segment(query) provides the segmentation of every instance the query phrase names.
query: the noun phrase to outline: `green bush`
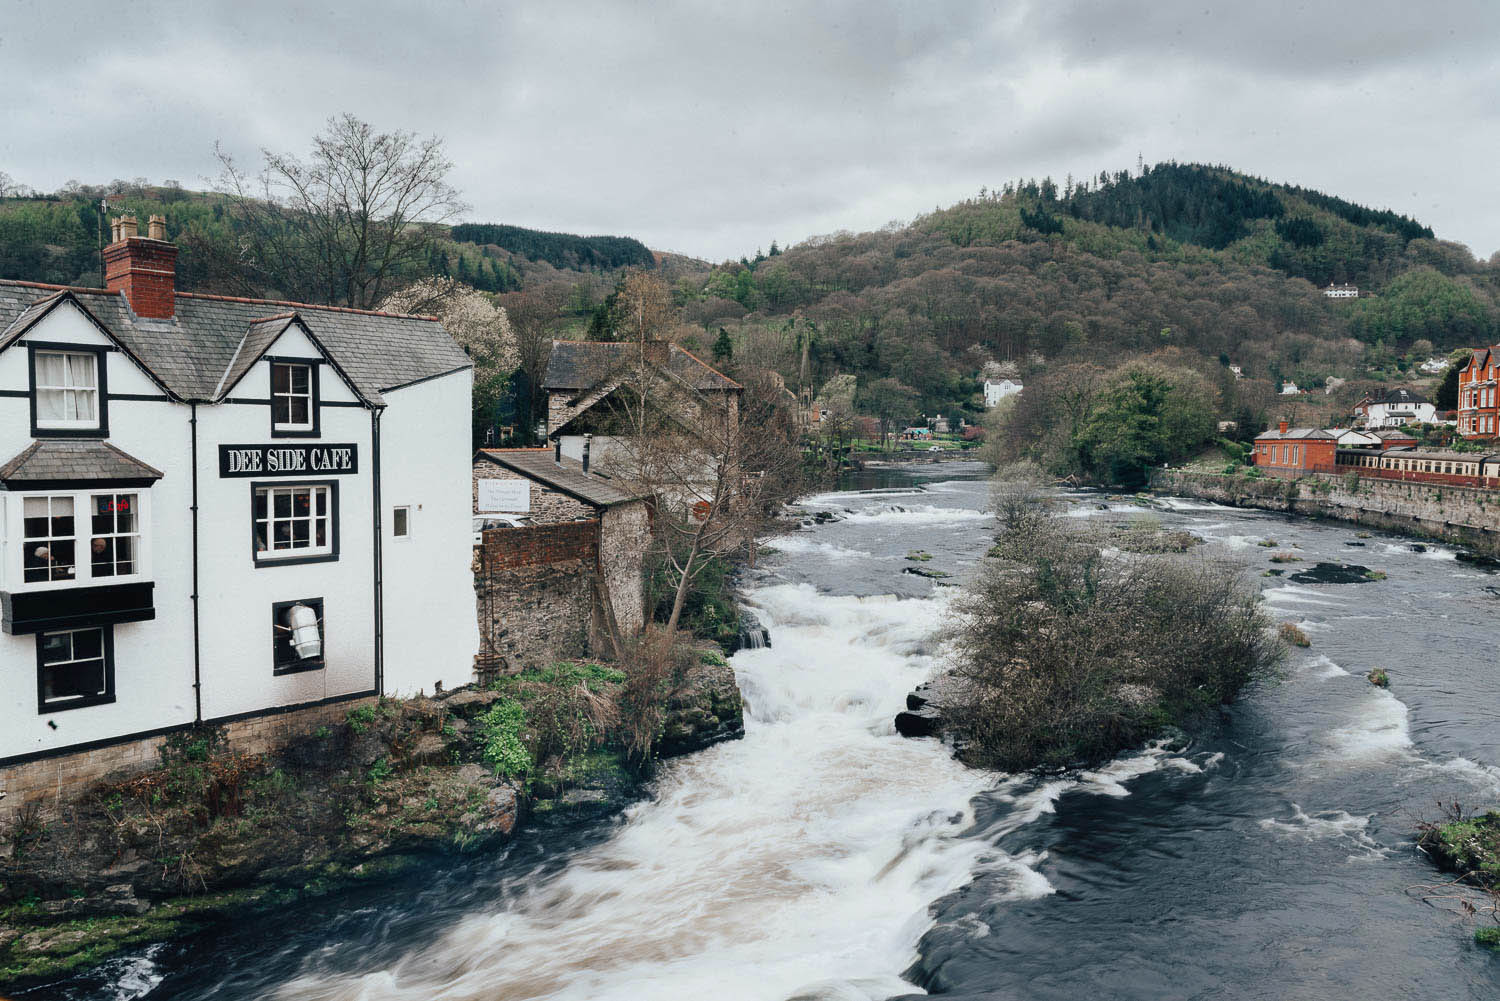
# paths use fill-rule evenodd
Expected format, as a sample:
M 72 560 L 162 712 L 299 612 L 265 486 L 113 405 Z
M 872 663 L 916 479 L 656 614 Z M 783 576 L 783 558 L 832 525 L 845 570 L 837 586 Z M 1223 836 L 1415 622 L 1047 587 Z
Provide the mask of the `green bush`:
M 1099 763 L 1164 731 L 1210 713 L 1282 657 L 1259 605 L 1258 591 L 1244 584 L 1238 568 L 1208 561 L 1110 556 L 1105 552 L 1105 538 L 1065 525 L 1062 519 L 1022 516 L 1019 499 L 1009 513 L 1001 507 L 1000 559 L 989 563 L 959 598 L 956 670 L 961 695 L 944 715 L 966 743 L 964 757 L 976 764 L 1010 770 L 1071 767 Z
M 496 775 L 508 779 L 522 779 L 532 771 L 534 763 L 523 739 L 526 717 L 525 708 L 516 700 L 508 698 L 497 702 L 478 720 L 484 760 L 493 768 Z

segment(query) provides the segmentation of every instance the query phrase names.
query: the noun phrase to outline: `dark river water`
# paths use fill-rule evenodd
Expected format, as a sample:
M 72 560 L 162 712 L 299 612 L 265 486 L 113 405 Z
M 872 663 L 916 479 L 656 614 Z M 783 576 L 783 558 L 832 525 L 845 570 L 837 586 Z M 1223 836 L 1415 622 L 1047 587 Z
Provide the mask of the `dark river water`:
M 993 536 L 982 466 L 948 463 L 863 476 L 801 505 L 839 518 L 777 539 L 746 587 L 772 643 L 732 658 L 748 706 L 747 737 L 666 766 L 651 795 L 613 823 L 560 836 L 523 837 L 503 853 L 126 957 L 80 981 L 36 992 L 34 997 L 335 1001 L 497 1001 L 526 998 L 865 1001 L 927 992 L 970 999 L 1500 998 L 1500 961 L 1471 945 L 1471 928 L 1413 888 L 1437 878 L 1410 840 L 1441 797 L 1486 806 L 1500 801 L 1500 579 L 1454 560 L 1452 549 L 1384 535 L 1358 540 L 1355 528 L 1168 498 L 1150 508 L 1073 494 L 1063 515 L 1093 522 L 1150 518 L 1208 539 L 1200 554 L 1242 559 L 1277 620 L 1299 623 L 1313 644 L 1294 653 L 1281 680 L 1257 686 L 1224 713 L 1221 727 L 1177 753 L 1154 747 L 1084 774 L 1038 780 L 966 770 L 934 740 L 901 740 L 890 723 L 908 691 L 941 667 L 951 589 L 903 570 L 916 566 L 964 577 L 978 566 Z M 1388 579 L 1360 584 L 1297 584 L 1261 575 L 1275 551 L 1385 571 Z M 1362 675 L 1376 665 L 1390 671 L 1390 691 L 1371 687 Z M 931 562 L 907 562 L 912 549 L 932 553 Z

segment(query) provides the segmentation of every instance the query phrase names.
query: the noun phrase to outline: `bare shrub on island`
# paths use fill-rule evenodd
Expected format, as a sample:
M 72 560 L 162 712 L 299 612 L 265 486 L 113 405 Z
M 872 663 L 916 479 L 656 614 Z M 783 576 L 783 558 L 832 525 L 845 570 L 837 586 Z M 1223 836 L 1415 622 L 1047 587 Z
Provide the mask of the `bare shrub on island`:
M 1002 528 L 993 559 L 959 598 L 953 697 L 945 707 L 948 720 L 965 741 L 964 756 L 974 764 L 1011 770 L 1095 765 L 1232 700 L 1248 682 L 1272 669 L 1283 654 L 1253 588 L 1246 585 L 1236 564 L 1203 559 L 1107 553 L 1102 538 L 1047 514 L 1044 496 L 1031 491 L 1024 471 L 1011 469 L 995 487 Z

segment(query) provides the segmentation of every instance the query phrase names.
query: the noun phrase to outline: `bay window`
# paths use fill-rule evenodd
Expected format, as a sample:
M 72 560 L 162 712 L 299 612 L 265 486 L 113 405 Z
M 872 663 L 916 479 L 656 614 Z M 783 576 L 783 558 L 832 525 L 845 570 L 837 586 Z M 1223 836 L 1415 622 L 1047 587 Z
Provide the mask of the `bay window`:
M 337 484 L 326 483 L 258 484 L 253 485 L 252 507 L 253 554 L 256 565 L 283 562 L 310 562 L 337 559 Z
M 145 573 L 144 503 L 147 496 L 144 492 L 100 492 L 88 491 L 9 494 L 7 507 L 18 514 L 0 517 L 0 549 L 5 563 L 0 579 L 10 591 L 41 589 L 77 584 L 122 582 L 141 578 Z
M 44 713 L 114 702 L 113 634 L 110 626 L 94 626 L 54 632 L 45 632 L 37 634 L 38 711 Z

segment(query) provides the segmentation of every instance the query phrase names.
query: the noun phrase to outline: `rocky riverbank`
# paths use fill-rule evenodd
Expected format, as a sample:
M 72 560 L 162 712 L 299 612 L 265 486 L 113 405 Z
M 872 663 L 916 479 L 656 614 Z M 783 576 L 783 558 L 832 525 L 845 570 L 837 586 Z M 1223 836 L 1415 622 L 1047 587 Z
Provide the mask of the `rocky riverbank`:
M 416 865 L 441 865 L 443 857 L 486 851 L 513 835 L 521 822 L 573 824 L 611 813 L 638 797 L 655 761 L 743 735 L 742 709 L 732 670 L 716 651 L 689 649 L 657 689 L 644 722 L 656 734 L 644 759 L 630 733 L 641 695 L 622 672 L 606 665 L 566 664 L 509 678 L 490 689 L 467 688 L 433 698 L 389 699 L 351 711 L 341 724 L 324 727 L 268 756 L 247 757 L 223 746 L 222 735 L 208 729 L 172 739 L 155 770 L 101 785 L 53 817 L 27 812 L 0 834 L 0 984 L 15 989 L 90 966 L 124 948 L 179 936 L 252 911 L 283 907 L 359 882 L 375 881 Z

